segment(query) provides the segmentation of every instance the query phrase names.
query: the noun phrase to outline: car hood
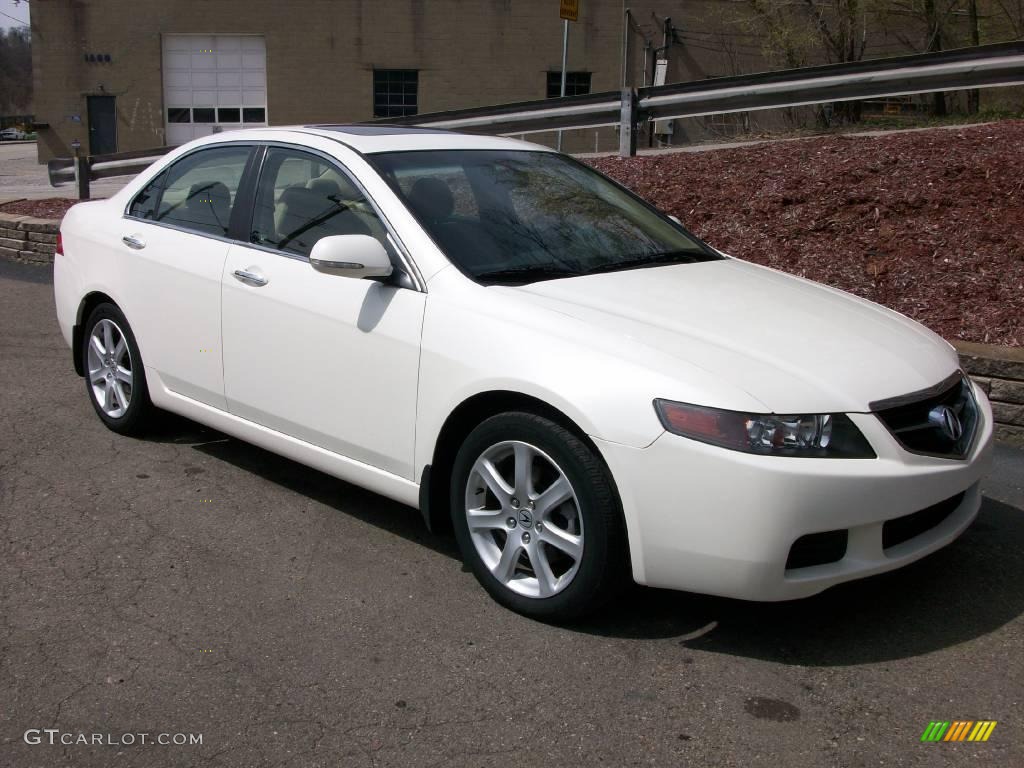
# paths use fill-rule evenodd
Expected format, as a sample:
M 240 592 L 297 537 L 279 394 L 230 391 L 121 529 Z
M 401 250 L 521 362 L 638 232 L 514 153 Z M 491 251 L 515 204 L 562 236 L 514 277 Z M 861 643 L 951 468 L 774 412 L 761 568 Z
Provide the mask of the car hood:
M 726 260 L 630 270 L 541 282 L 508 289 L 521 299 L 575 319 L 623 344 L 644 346 L 650 351 L 653 365 L 663 356 L 695 366 L 744 391 L 775 413 L 868 411 L 870 402 L 922 390 L 943 380 L 959 367 L 955 351 L 935 333 L 899 314 L 850 294 L 732 258 Z

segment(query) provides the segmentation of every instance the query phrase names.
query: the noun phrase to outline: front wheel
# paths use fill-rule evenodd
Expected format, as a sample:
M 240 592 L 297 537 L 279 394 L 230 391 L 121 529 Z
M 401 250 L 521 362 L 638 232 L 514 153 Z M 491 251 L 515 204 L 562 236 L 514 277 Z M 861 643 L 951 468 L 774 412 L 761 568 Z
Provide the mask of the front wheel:
M 538 619 L 563 620 L 578 618 L 608 601 L 625 583 L 626 547 L 617 495 L 605 465 L 581 439 L 557 423 L 535 414 L 514 412 L 497 415 L 483 422 L 468 436 L 457 456 L 452 477 L 451 498 L 454 529 L 464 560 L 494 599 L 515 611 Z

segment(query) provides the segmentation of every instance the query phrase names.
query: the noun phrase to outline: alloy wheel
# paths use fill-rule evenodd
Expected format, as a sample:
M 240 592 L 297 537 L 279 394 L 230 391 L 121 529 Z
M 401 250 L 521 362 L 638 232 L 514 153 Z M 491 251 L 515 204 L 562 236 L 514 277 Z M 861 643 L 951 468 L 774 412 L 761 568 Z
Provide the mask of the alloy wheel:
M 476 551 L 493 576 L 511 591 L 527 597 L 544 598 L 557 594 L 570 585 L 580 566 L 584 544 L 583 520 L 575 492 L 566 474 L 552 458 L 535 446 L 521 441 L 504 441 L 487 448 L 474 463 L 468 477 L 465 494 L 465 511 L 470 535 Z
M 131 355 L 126 337 L 120 327 L 113 321 L 107 318 L 102 318 L 94 325 L 89 340 L 87 351 L 87 373 L 95 400 L 104 413 L 111 418 L 120 418 L 127 412 L 133 393 L 133 371 Z

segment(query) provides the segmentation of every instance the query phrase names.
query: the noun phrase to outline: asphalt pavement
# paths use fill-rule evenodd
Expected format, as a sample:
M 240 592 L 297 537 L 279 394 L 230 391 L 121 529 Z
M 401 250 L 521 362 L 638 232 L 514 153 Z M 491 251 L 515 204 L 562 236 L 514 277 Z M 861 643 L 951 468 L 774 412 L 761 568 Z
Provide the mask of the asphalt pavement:
M 1024 452 L 1000 447 L 978 521 L 958 542 L 905 569 L 786 604 L 757 604 L 638 587 L 611 611 L 578 627 L 555 627 L 526 620 L 495 605 L 462 566 L 451 538 L 427 534 L 416 511 L 173 416 L 146 440 L 123 438 L 105 430 L 93 412 L 56 325 L 48 274 L 40 267 L 0 264 L 0 766 L 521 766 L 1017 766 L 1024 765 Z M 998 720 L 987 743 L 920 743 L 929 721 Z M 201 740 L 201 744 L 154 744 L 162 736 Z

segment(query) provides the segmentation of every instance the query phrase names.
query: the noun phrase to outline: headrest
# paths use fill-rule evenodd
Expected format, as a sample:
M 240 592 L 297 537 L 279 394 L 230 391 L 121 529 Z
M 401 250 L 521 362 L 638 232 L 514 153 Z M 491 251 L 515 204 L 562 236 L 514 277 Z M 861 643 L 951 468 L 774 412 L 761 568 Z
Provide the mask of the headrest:
M 224 183 L 215 181 L 209 182 L 210 181 L 193 184 L 189 191 L 187 199 L 189 207 L 199 204 L 230 205 L 231 200 L 230 191 Z
M 301 186 L 291 186 L 282 191 L 279 202 L 284 207 L 287 214 L 313 217 L 326 212 L 334 206 L 333 202 L 320 192 Z
M 319 178 L 308 181 L 307 188 L 325 198 L 340 197 L 341 191 L 339 185 L 331 179 Z
M 432 177 L 422 177 L 415 182 L 409 194 L 409 203 L 416 213 L 428 220 L 435 221 L 447 218 L 452 215 L 454 208 L 454 197 L 449 187 L 443 180 Z
M 229 220 L 231 208 L 231 195 L 226 185 L 220 182 L 210 181 L 193 184 L 185 201 L 185 209 L 187 213 L 184 219 L 194 225 L 215 228 L 217 234 L 227 234 L 229 226 Z
M 311 243 L 320 237 L 337 234 L 370 234 L 370 229 L 356 214 L 342 203 L 336 203 L 317 191 L 300 186 L 293 186 L 282 191 L 280 198 L 284 216 L 278 226 L 281 235 L 296 236 L 292 230 L 307 233 L 302 236 Z

